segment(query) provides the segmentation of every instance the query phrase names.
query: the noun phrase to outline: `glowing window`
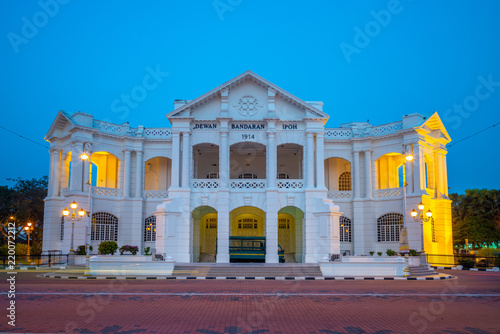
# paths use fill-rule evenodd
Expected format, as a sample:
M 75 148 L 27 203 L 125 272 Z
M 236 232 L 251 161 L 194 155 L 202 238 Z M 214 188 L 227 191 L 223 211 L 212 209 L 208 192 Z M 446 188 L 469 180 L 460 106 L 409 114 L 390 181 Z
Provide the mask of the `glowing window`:
M 144 241 L 147 242 L 152 242 L 156 241 L 156 218 L 154 215 L 146 218 L 144 222 L 145 227 L 144 232 Z
M 349 171 L 345 171 L 339 175 L 338 186 L 339 191 L 350 191 L 352 190 L 351 185 L 351 174 Z
M 102 212 L 97 212 L 92 215 L 92 223 L 91 240 L 104 241 L 106 240 L 117 241 L 118 233 L 118 218 L 110 213 Z
M 403 215 L 396 213 L 388 213 L 378 218 L 377 222 L 378 242 L 399 242 L 400 230 L 403 225 Z
M 352 241 L 351 236 L 351 221 L 348 217 L 341 216 L 339 219 L 340 238 L 340 242 L 350 242 Z

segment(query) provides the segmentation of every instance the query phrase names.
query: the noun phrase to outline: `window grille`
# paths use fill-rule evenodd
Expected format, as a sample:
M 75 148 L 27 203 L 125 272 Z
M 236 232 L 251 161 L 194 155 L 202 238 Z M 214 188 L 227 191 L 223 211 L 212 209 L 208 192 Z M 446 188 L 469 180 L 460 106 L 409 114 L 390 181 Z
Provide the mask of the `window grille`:
M 238 229 L 257 229 L 258 227 L 257 220 L 249 218 L 246 218 L 238 220 Z
M 104 241 L 106 240 L 117 241 L 118 237 L 118 218 L 110 213 L 102 212 L 98 212 L 93 214 L 92 215 L 92 223 L 91 240 Z
M 278 228 L 281 229 L 290 229 L 290 220 L 286 218 L 279 218 L 278 221 Z
M 144 239 L 145 242 L 151 242 L 156 241 L 156 218 L 153 214 L 153 216 L 150 216 L 145 219 Z
M 60 240 L 63 241 L 64 239 L 64 224 L 65 220 L 64 216 L 61 216 L 61 225 Z
M 378 242 L 399 242 L 400 229 L 403 225 L 403 215 L 396 213 L 388 213 L 378 218 L 377 220 Z
M 342 216 L 339 218 L 340 238 L 340 242 L 351 242 L 352 240 L 352 229 L 351 220 L 346 217 Z
M 339 175 L 338 184 L 339 191 L 351 191 L 351 172 L 347 171 L 345 171 Z
M 435 223 L 433 218 L 431 216 L 431 228 L 432 238 L 432 242 L 436 242 L 435 227 Z
M 217 179 L 219 178 L 219 174 L 215 172 L 210 172 L 212 173 L 208 173 L 206 177 L 208 179 Z
M 217 227 L 217 218 L 207 218 L 205 221 L 205 227 L 208 229 L 216 229 Z
M 252 173 L 243 173 L 238 176 L 239 179 L 257 179 L 257 175 Z

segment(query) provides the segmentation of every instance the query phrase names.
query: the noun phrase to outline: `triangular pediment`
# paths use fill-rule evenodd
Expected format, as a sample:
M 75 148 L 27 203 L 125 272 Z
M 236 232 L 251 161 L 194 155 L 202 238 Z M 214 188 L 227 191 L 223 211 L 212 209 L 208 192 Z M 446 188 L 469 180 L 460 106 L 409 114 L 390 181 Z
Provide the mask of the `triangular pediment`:
M 168 119 L 191 118 L 202 120 L 208 120 L 220 117 L 226 117 L 239 120 L 245 120 L 249 121 L 270 118 L 297 120 L 304 119 L 321 119 L 325 122 L 330 116 L 316 107 L 319 103 L 312 104 L 302 100 L 268 81 L 251 71 L 247 71 L 214 89 L 193 100 L 180 102 L 181 106 L 166 115 Z
M 68 129 L 73 127 L 75 124 L 71 118 L 70 114 L 64 111 L 60 110 L 57 114 L 55 119 L 49 129 L 44 139 L 48 141 L 55 136 L 59 137 L 63 134 L 68 132 Z
M 433 138 L 434 140 L 442 142 L 444 144 L 451 142 L 451 138 L 448 133 L 444 125 L 437 112 L 436 112 L 431 116 L 425 120 L 423 124 L 415 128 L 419 133 L 426 135 Z

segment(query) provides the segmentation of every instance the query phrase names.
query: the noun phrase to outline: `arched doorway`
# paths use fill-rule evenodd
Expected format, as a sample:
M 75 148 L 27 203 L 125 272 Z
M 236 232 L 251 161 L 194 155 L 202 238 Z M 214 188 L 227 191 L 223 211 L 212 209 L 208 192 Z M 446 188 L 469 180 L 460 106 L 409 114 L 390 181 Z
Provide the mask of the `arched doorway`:
M 303 225 L 302 223 L 304 214 L 302 210 L 296 207 L 291 206 L 287 206 L 278 211 L 278 243 L 283 249 L 285 253 L 285 259 L 287 263 L 294 262 L 303 262 L 302 255 L 303 257 Z
M 202 206 L 193 210 L 192 214 L 193 216 L 193 262 L 215 262 L 216 247 L 217 239 L 217 212 L 214 208 L 207 206 Z

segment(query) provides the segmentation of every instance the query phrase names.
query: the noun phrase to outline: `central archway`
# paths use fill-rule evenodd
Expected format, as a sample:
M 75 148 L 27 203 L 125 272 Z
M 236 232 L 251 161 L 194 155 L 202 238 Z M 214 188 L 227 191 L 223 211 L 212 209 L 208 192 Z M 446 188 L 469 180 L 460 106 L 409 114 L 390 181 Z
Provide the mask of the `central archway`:
M 217 229 L 218 225 L 217 218 L 217 211 L 213 208 L 209 206 L 201 206 L 194 209 L 192 213 L 193 221 L 193 262 L 215 262 L 217 235 Z

